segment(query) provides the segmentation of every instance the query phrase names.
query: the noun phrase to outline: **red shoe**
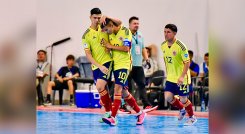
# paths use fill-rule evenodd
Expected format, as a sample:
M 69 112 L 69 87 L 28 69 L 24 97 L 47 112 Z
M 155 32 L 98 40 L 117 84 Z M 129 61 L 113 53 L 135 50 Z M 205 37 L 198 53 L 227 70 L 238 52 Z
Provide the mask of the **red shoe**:
M 143 111 L 146 113 L 156 110 L 158 107 L 159 106 L 153 106 L 155 107 L 151 106 L 146 106 Z
M 142 125 L 147 114 L 147 112 L 146 114 L 143 110 L 142 113 L 136 117 L 138 118 L 137 121 L 136 125 Z

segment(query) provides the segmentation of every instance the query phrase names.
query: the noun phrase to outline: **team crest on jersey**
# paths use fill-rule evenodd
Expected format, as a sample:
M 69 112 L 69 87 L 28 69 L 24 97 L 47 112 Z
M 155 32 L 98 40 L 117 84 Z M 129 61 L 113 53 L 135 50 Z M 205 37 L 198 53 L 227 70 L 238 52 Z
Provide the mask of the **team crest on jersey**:
M 187 58 L 188 56 L 188 54 L 184 54 L 184 57 Z
M 173 55 L 176 56 L 177 52 L 175 51 L 173 51 Z
M 141 35 L 138 35 L 138 38 L 141 38 Z
M 97 38 L 95 37 L 97 36 L 93 36 L 93 39 Z
M 109 39 L 112 40 L 112 38 Z
M 119 37 L 119 40 L 123 41 L 123 37 Z

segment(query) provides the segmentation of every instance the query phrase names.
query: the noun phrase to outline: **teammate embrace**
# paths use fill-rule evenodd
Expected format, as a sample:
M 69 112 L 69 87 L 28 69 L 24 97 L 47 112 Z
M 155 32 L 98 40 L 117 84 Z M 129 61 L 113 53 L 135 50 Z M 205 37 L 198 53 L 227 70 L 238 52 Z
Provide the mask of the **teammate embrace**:
M 101 98 L 100 102 L 105 108 L 105 113 L 100 122 L 104 122 L 113 126 L 117 124 L 117 120 L 116 118 L 117 112 L 120 107 L 122 97 L 134 110 L 137 116 L 137 120 L 136 124 L 139 125 L 143 124 L 146 115 L 146 111 L 139 108 L 134 98 L 128 91 L 128 76 L 132 66 L 131 63 L 131 56 L 130 51 L 131 47 L 132 35 L 131 31 L 127 28 L 123 26 L 121 21 L 107 16 L 103 16 L 99 8 L 93 8 L 90 13 L 91 24 L 82 37 L 82 41 L 85 53 L 88 59 L 92 64 L 93 75 L 96 86 Z M 186 112 L 190 115 L 190 117 L 186 124 L 193 124 L 197 121 L 193 113 L 192 104 L 187 98 L 188 91 L 187 86 L 189 83 L 189 61 L 188 50 L 184 44 L 175 38 L 175 34 L 177 33 L 177 26 L 170 24 L 165 27 L 165 35 L 166 41 L 162 45 L 162 49 L 164 54 L 164 58 L 167 69 L 167 77 L 165 97 L 170 104 L 179 108 L 180 110 L 180 115 L 179 120 L 183 119 Z M 114 101 L 112 102 L 108 93 L 107 84 L 110 79 L 112 72 L 115 78 L 114 97 Z M 180 96 L 180 101 L 173 96 L 178 93 Z M 147 110 L 154 110 L 158 107 L 151 107 Z

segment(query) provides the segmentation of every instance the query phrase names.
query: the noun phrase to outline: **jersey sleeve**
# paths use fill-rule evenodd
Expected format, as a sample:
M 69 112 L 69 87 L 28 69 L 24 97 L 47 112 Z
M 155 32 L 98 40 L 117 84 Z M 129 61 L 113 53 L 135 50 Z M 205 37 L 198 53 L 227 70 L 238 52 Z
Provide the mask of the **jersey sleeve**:
M 82 38 L 82 43 L 84 50 L 90 50 L 90 44 L 87 38 L 83 39 Z
M 86 49 L 89 50 L 90 50 L 90 46 L 88 34 L 90 30 L 88 28 L 83 35 L 82 38 L 82 45 L 85 51 Z
M 129 47 L 131 47 L 132 39 L 132 34 L 129 29 L 125 29 L 125 36 L 123 41 L 123 45 Z
M 184 63 L 190 62 L 189 56 L 187 48 L 179 50 L 181 51 L 181 57 Z
M 64 71 L 64 67 L 62 67 L 58 70 L 57 74 L 61 77 L 63 77 Z

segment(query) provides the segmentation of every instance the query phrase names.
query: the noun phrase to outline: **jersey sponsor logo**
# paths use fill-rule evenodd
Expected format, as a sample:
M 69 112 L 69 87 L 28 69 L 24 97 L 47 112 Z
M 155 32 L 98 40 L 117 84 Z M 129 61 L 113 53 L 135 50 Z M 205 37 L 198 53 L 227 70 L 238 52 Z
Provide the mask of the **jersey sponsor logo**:
M 93 36 L 93 39 L 97 38 L 95 37 L 97 36 Z
M 184 54 L 184 57 L 187 58 L 188 56 L 188 54 Z
M 138 38 L 141 38 L 141 35 L 138 35 Z
M 130 47 L 131 42 L 126 38 L 123 40 L 124 46 L 126 46 Z

